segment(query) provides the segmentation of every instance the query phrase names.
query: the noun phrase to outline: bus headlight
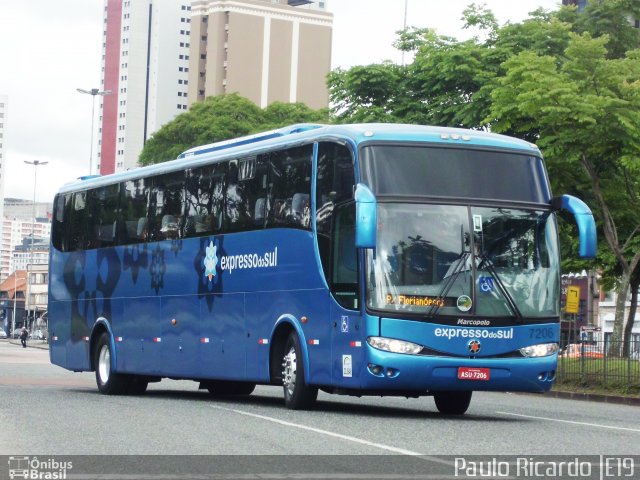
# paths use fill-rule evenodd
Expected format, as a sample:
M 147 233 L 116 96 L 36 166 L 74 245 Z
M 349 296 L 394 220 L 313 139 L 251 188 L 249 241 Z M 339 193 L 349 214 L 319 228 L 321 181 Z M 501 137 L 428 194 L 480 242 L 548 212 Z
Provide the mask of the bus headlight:
M 367 342 L 374 348 L 394 353 L 409 354 L 417 354 L 424 348 L 421 345 L 406 341 L 382 337 L 368 337 Z
M 558 343 L 547 343 L 545 344 L 539 344 L 521 348 L 519 350 L 523 356 L 528 357 L 542 357 L 551 355 L 555 353 L 560 349 Z

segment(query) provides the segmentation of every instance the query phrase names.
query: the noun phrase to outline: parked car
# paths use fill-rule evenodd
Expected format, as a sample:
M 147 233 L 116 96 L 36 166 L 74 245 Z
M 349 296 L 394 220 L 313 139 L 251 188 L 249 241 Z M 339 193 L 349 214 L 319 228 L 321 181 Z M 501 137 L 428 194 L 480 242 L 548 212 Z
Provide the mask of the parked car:
M 7 338 L 7 335 L 5 331 L 3 330 L 5 329 L 0 328 L 0 338 L 5 339 L 3 338 Z
M 39 329 L 37 330 L 36 330 L 29 335 L 29 338 L 35 340 L 45 340 L 46 338 L 45 334 Z
M 560 356 L 567 358 L 603 358 L 604 356 L 603 352 L 599 350 L 597 346 L 586 344 L 569 344 L 564 348 L 560 354 Z

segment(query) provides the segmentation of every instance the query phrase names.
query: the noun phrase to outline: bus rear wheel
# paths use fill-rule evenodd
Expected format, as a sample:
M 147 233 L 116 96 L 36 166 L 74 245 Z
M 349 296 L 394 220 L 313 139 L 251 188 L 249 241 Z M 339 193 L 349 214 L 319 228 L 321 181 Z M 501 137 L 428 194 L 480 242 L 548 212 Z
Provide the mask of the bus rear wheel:
M 285 406 L 290 409 L 297 410 L 309 409 L 317 399 L 318 392 L 318 388 L 307 385 L 304 373 L 304 368 L 302 352 L 299 339 L 296 333 L 292 332 L 288 338 L 285 347 L 283 359 L 283 369 L 282 374 Z
M 472 391 L 445 391 L 434 393 L 434 400 L 437 408 L 440 413 L 451 415 L 461 415 L 465 413 L 469 407 L 472 395 Z
M 126 393 L 131 381 L 130 377 L 126 375 L 117 373 L 111 370 L 111 360 L 112 356 L 110 336 L 105 332 L 100 335 L 96 344 L 94 362 L 96 381 L 100 393 L 107 395 L 117 395 Z

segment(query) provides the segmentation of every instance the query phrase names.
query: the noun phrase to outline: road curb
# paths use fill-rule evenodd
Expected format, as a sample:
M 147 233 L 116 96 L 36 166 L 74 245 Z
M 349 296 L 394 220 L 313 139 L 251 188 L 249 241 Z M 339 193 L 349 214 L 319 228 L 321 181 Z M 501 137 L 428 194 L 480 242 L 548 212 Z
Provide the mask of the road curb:
M 541 394 L 536 393 L 532 395 L 541 395 L 546 397 L 564 399 L 595 402 L 611 404 L 615 404 L 633 406 L 640 406 L 640 398 L 636 397 L 628 397 L 588 393 L 570 392 L 554 391 L 549 391 Z M 525 395 L 529 395 L 530 393 L 518 392 Z
M 41 341 L 37 340 L 33 340 L 31 341 L 27 341 L 27 348 L 49 349 L 49 347 L 48 343 L 42 343 Z M 20 342 L 15 340 L 9 339 L 9 343 L 13 345 L 20 345 Z

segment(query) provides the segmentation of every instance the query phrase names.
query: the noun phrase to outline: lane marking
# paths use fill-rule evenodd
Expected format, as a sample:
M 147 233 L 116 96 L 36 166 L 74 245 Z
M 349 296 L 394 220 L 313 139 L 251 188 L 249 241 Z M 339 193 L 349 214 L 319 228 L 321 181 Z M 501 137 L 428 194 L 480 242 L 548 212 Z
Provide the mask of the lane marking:
M 360 444 L 367 446 L 376 448 L 403 455 L 420 457 L 426 455 L 421 453 L 378 443 L 372 442 L 362 439 L 329 431 L 285 421 L 275 418 L 248 412 L 240 410 L 211 405 L 212 408 L 232 412 L 282 425 L 325 435 Z M 449 465 L 452 462 L 444 462 Z
M 506 412 L 497 411 L 498 414 L 520 417 L 534 419 L 573 424 L 584 426 L 603 428 L 617 430 L 629 431 L 636 432 L 640 432 L 640 429 L 627 428 L 623 427 L 618 427 L 599 424 L 566 420 L 535 416 Z

